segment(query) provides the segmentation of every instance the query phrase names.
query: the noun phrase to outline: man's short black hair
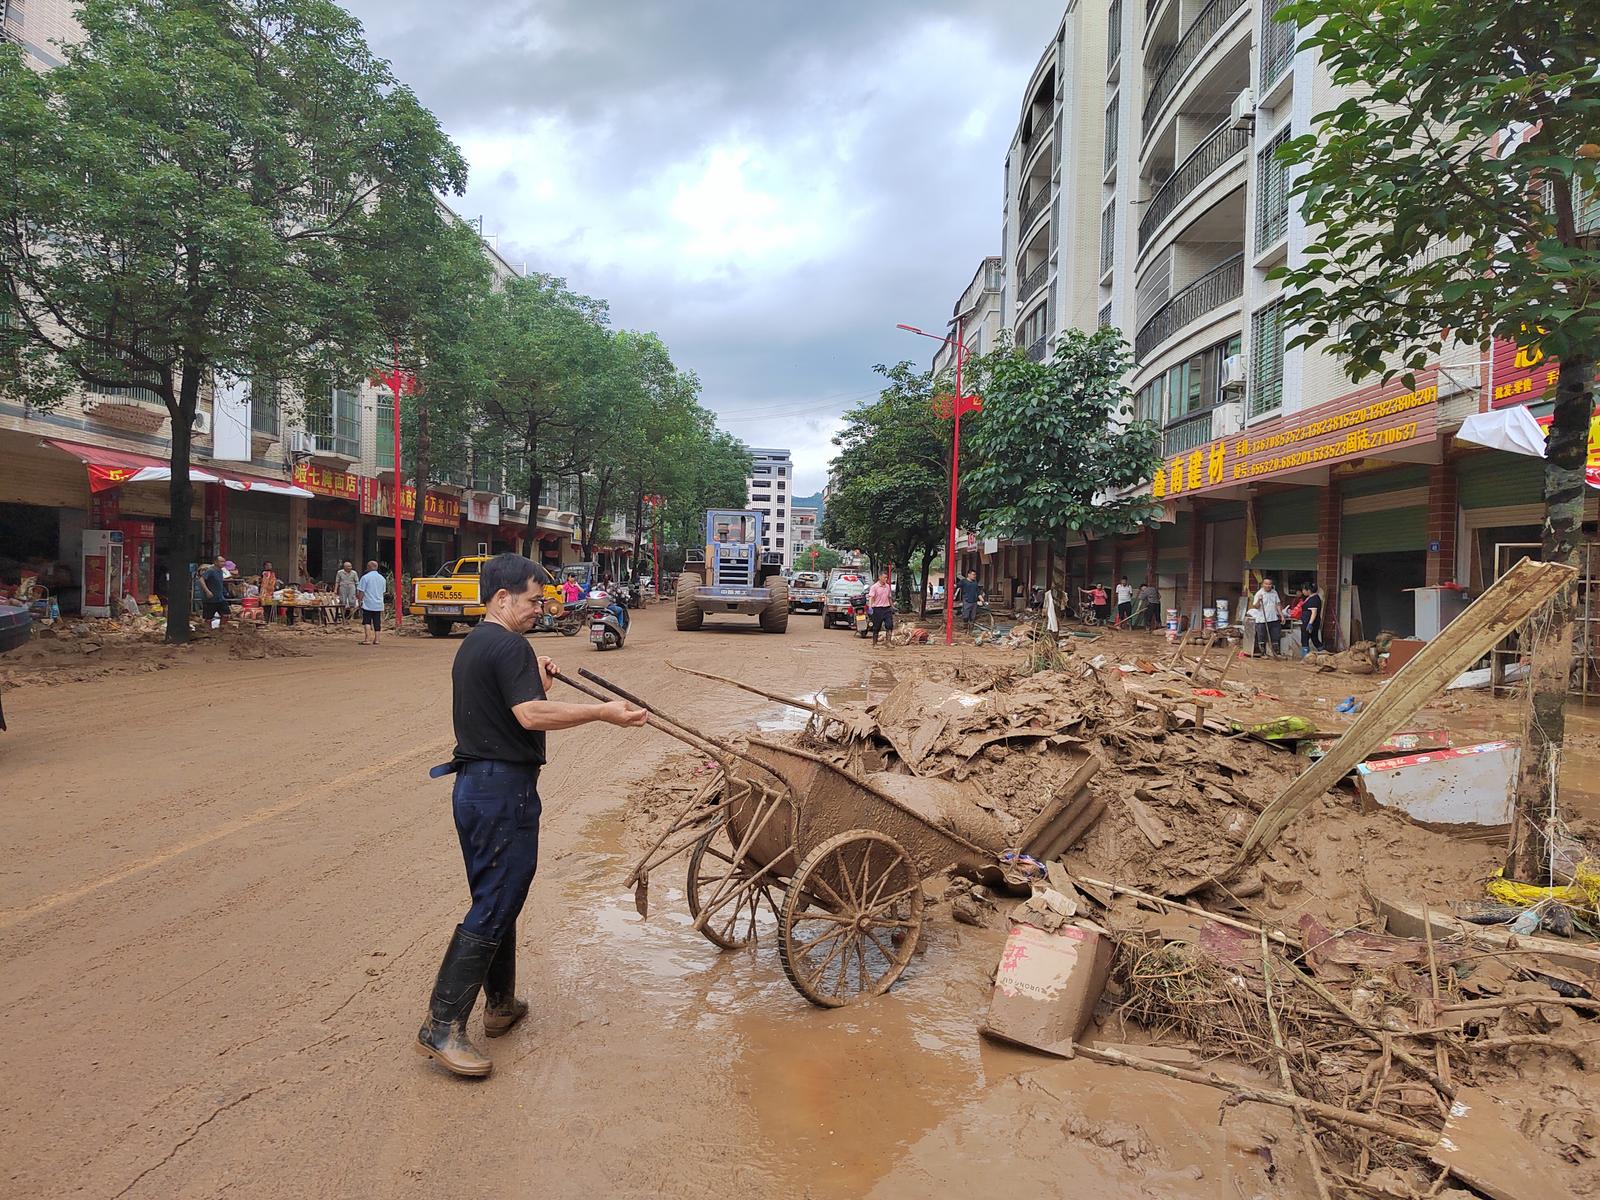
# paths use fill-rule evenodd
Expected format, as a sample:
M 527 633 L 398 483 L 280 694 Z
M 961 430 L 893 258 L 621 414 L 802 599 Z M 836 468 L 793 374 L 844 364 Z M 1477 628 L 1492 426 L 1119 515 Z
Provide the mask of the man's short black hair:
M 550 576 L 543 566 L 520 554 L 514 553 L 502 553 L 485 562 L 480 569 L 480 597 L 485 603 L 502 589 L 514 594 L 521 594 L 526 590 L 530 579 L 541 587 L 550 582 Z

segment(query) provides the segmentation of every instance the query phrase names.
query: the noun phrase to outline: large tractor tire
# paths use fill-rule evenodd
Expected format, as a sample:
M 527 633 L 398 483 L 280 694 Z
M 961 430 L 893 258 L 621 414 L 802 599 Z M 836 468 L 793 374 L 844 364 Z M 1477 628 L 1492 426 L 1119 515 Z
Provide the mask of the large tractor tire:
M 767 581 L 770 599 L 768 605 L 761 613 L 759 617 L 760 626 L 763 631 L 773 633 L 785 633 L 787 627 L 789 611 L 788 583 L 780 578 L 774 577 Z
M 700 578 L 696 575 L 688 572 L 679 575 L 676 584 L 676 626 L 679 631 L 691 631 L 698 630 L 703 626 L 704 613 L 698 602 L 696 589 L 700 586 Z

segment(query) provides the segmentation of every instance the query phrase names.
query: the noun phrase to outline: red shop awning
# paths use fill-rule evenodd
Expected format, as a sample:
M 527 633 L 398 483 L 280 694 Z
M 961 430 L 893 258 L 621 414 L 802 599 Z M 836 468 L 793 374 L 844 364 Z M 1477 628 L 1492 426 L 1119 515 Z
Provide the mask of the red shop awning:
M 171 477 L 170 462 L 159 457 L 58 439 L 42 439 L 44 444 L 78 459 L 87 467 L 91 492 L 97 493 L 131 483 L 168 481 Z M 313 493 L 288 483 L 259 479 L 215 468 L 190 464 L 189 481 L 201 483 L 223 483 L 232 490 L 251 491 L 290 496 L 311 497 Z

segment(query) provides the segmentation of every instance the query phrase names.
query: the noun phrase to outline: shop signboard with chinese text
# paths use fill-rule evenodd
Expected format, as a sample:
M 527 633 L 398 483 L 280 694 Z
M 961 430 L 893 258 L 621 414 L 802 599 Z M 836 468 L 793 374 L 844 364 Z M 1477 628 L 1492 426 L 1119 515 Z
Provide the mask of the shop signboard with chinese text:
M 360 497 L 363 478 L 353 474 L 321 467 L 309 462 L 300 462 L 293 467 L 292 478 L 294 483 L 316 494 L 356 502 Z
M 361 513 L 389 519 L 394 516 L 394 485 L 372 478 L 362 478 Z M 459 498 L 430 492 L 426 497 L 423 519 L 425 524 L 454 528 L 461 522 L 461 507 Z M 416 516 L 416 489 L 410 485 L 401 489 L 400 514 L 401 520 L 414 520 Z
M 475 494 L 468 498 L 468 521 L 478 524 L 490 526 L 499 525 L 501 518 L 498 496 Z
M 1164 460 L 1156 469 L 1151 487 L 1152 498 L 1163 500 L 1256 482 L 1370 456 L 1379 456 L 1434 440 L 1436 430 L 1437 390 L 1430 371 L 1413 390 L 1369 389 L 1356 398 L 1346 397 L 1250 427 L 1239 434 L 1217 439 Z
M 1560 368 L 1555 360 L 1546 358 L 1540 349 L 1521 346 L 1511 339 L 1494 339 L 1491 361 L 1491 385 L 1490 402 L 1492 409 L 1539 401 L 1555 388 Z

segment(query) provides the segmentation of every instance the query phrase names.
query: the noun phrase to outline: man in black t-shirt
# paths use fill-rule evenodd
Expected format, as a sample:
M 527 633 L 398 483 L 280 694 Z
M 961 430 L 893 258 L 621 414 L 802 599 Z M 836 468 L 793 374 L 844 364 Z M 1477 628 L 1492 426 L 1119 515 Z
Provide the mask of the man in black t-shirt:
M 451 762 L 433 770 L 435 776 L 454 773 L 453 812 L 472 898 L 471 906 L 453 936 L 438 974 L 428 1015 L 417 1035 L 416 1049 L 459 1075 L 486 1076 L 493 1065 L 466 1037 L 466 1024 L 481 989 L 485 998 L 485 1033 L 492 1038 L 503 1035 L 530 1010 L 515 994 L 516 923 L 536 870 L 541 803 L 537 788 L 539 772 L 546 759 L 546 733 L 598 720 L 627 728 L 645 724 L 646 711 L 621 701 L 599 704 L 552 702 L 545 697 L 558 672 L 551 658 L 535 655 L 524 635 L 542 609 L 542 588 L 550 579 L 542 567 L 519 554 L 501 554 L 485 563 L 480 574 L 480 595 L 486 597 L 486 618 L 463 641 L 452 668 L 455 751 Z

